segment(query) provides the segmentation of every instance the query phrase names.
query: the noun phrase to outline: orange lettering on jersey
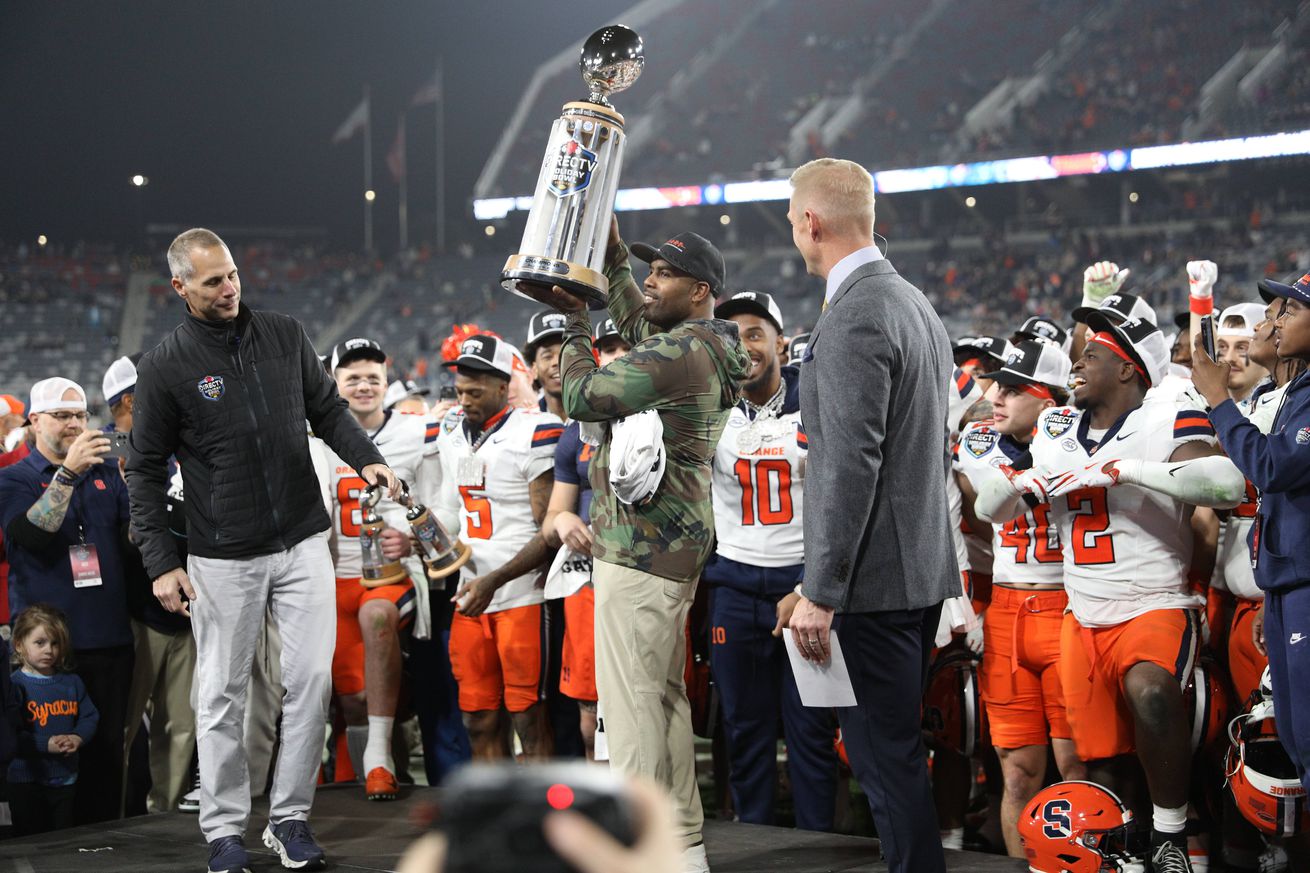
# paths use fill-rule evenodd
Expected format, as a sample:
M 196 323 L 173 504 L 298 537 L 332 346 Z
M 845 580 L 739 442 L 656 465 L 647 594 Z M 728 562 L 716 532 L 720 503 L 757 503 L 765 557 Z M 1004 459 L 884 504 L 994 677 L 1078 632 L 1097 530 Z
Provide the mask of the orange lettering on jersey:
M 749 456 L 785 456 L 785 447 L 763 447 L 749 454 Z
M 49 717 L 65 715 L 76 716 L 78 712 L 78 702 L 74 700 L 57 700 L 44 703 L 39 703 L 30 700 L 27 705 L 32 721 L 42 727 L 46 726 Z
M 345 475 L 349 476 L 354 475 L 355 472 L 353 468 L 345 465 L 338 465 L 335 470 L 336 475 Z

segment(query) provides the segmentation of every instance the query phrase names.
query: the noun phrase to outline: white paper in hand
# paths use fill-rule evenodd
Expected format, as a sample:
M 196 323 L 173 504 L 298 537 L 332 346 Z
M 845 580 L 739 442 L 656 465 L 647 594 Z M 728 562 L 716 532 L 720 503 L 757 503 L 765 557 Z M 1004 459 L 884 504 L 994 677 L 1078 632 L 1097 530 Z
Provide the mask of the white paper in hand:
M 784 632 L 783 637 L 802 704 L 807 707 L 846 707 L 855 706 L 857 702 L 845 661 L 836 632 L 830 632 L 829 637 L 831 656 L 827 662 L 819 664 L 806 660 L 800 653 L 790 632 Z

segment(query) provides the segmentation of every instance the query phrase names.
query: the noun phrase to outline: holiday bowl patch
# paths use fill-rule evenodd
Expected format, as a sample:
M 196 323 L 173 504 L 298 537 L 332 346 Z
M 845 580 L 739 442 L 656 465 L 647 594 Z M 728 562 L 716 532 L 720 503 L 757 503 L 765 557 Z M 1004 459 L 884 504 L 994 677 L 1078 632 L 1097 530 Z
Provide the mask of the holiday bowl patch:
M 1060 411 L 1048 413 L 1044 420 L 1043 429 L 1047 436 L 1053 439 L 1062 435 L 1070 429 L 1076 420 L 1076 414 Z
M 222 376 L 204 376 L 197 384 L 197 388 L 202 397 L 208 400 L 217 401 L 226 393 Z
M 994 446 L 998 437 L 997 432 L 986 427 L 972 430 L 965 434 L 962 440 L 965 449 L 975 458 L 980 458 L 987 454 Z

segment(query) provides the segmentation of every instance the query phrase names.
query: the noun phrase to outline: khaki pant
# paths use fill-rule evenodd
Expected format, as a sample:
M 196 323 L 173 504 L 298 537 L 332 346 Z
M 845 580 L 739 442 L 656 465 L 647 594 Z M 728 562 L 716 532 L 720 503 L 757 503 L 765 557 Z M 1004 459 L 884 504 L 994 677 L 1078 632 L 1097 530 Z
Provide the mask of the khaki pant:
M 676 829 L 685 846 L 702 841 L 703 811 L 697 786 L 690 708 L 684 681 L 687 618 L 695 591 L 695 583 L 681 583 L 605 562 L 594 561 L 596 677 L 612 768 L 626 774 L 639 774 L 657 782 L 670 790 L 676 809 Z
M 149 763 L 152 784 L 147 800 L 148 812 L 172 812 L 184 793 L 190 789 L 190 768 L 195 742 L 195 718 L 191 697 L 191 690 L 196 660 L 195 641 L 189 630 L 171 634 L 155 630 L 134 620 L 135 652 L 134 672 L 127 710 L 125 748 L 130 750 L 148 706 L 150 714 Z

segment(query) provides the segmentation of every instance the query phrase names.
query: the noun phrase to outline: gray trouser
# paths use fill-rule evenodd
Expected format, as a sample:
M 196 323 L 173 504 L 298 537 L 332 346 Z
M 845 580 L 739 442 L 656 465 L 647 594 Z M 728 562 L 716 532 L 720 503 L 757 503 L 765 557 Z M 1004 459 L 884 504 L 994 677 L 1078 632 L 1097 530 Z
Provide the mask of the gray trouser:
M 206 840 L 245 833 L 250 809 L 250 778 L 243 737 L 247 692 L 257 642 L 263 627 L 265 607 L 270 609 L 282 640 L 281 681 L 284 688 L 281 745 L 270 795 L 270 821 L 307 820 L 320 764 L 331 683 L 331 662 L 335 644 L 335 577 L 324 532 L 306 539 L 289 550 L 255 558 L 236 560 L 190 557 L 187 568 L 198 597 L 191 608 L 197 650 L 197 733 L 201 779 L 200 826 Z
M 284 689 L 280 682 L 280 670 L 281 644 L 271 607 L 264 614 L 263 631 L 259 635 L 252 664 L 244 723 L 244 740 L 249 772 L 252 797 L 260 797 L 265 793 L 269 779 L 273 755 L 277 738 L 277 725 L 281 712 Z M 192 680 L 189 700 L 194 722 L 199 686 L 197 677 Z M 193 751 L 195 746 L 194 723 L 190 741 Z M 193 669 L 195 659 L 193 642 Z

